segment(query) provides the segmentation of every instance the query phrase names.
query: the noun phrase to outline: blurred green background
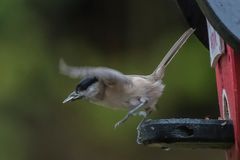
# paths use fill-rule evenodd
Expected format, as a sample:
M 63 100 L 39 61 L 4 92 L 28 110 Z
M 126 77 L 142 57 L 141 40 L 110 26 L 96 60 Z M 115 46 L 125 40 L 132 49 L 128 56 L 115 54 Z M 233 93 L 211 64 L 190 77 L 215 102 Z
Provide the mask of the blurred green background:
M 112 126 L 128 112 L 111 110 L 84 101 L 80 101 L 69 104 L 62 104 L 63 99 L 72 91 L 79 80 L 66 77 L 59 74 L 58 67 L 59 58 L 63 58 L 68 64 L 77 65 L 108 66 L 119 70 L 127 74 L 146 74 L 151 73 L 171 46 L 188 27 L 182 14 L 174 0 L 166 1 L 124 0 L 115 1 L 107 0 L 101 1 L 88 0 L 0 0 L 0 7 L 0 107 L 0 160 L 55 160 L 106 159 L 125 160 L 136 159 L 140 160 L 151 159 L 186 160 L 190 159 L 201 160 L 224 159 L 224 152 L 217 150 L 172 150 L 167 152 L 160 149 L 136 144 L 136 127 L 141 118 L 137 117 L 132 118 L 124 125 L 115 130 Z M 210 68 L 208 51 L 193 35 L 167 69 L 164 80 L 166 84 L 165 91 L 157 106 L 158 110 L 150 118 L 192 117 L 199 118 L 209 117 L 218 118 L 218 109 L 214 70 Z

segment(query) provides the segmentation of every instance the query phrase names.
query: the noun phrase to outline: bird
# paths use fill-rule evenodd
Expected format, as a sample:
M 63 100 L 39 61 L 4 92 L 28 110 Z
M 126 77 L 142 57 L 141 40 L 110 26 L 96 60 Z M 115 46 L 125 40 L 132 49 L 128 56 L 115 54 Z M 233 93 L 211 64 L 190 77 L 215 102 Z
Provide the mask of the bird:
M 104 67 L 100 67 L 82 66 L 78 67 L 74 66 L 70 66 L 65 63 L 63 59 L 60 59 L 59 66 L 60 73 L 64 75 L 68 76 L 72 78 L 81 78 L 80 82 L 77 84 L 75 88 L 63 102 L 64 103 L 71 102 L 77 100 L 86 100 L 92 103 L 102 106 L 114 109 L 125 109 L 129 112 L 119 121 L 114 125 L 114 129 L 121 125 L 125 122 L 131 117 L 137 115 L 142 116 L 143 119 L 140 124 L 146 119 L 151 112 L 156 110 L 156 105 L 164 90 L 165 86 L 162 79 L 163 79 L 166 68 L 171 61 L 195 30 L 196 29 L 190 28 L 184 32 L 180 38 L 176 41 L 153 72 L 148 75 L 132 75 L 124 74 L 117 70 L 110 68 Z

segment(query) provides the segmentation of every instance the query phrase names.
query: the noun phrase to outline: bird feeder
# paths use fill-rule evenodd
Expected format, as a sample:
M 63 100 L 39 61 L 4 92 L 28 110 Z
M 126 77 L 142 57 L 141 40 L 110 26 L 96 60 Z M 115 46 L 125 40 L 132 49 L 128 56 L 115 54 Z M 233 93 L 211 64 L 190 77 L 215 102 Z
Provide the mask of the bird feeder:
M 178 0 L 178 4 L 182 10 L 183 14 L 191 27 L 196 28 L 195 34 L 204 45 L 209 49 L 210 55 L 210 63 L 212 68 L 215 69 L 216 75 L 217 90 L 218 94 L 219 110 L 221 115 L 221 119 L 215 119 L 211 120 L 205 119 L 165 119 L 145 121 L 139 129 L 139 141 L 147 145 L 159 146 L 165 149 L 170 147 L 193 148 L 216 148 L 226 150 L 226 155 L 228 160 L 240 160 L 240 1 L 234 0 L 230 1 L 222 0 Z

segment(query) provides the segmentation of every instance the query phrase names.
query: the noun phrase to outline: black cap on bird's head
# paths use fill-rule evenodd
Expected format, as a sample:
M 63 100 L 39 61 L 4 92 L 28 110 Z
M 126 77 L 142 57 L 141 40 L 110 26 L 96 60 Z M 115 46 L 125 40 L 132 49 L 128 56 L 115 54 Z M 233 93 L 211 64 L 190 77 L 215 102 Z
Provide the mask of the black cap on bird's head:
M 70 102 L 78 99 L 82 99 L 86 97 L 86 91 L 88 91 L 88 88 L 97 82 L 99 80 L 95 77 L 87 77 L 83 79 L 82 79 L 78 85 L 76 87 L 75 91 L 74 91 L 62 102 L 65 103 Z

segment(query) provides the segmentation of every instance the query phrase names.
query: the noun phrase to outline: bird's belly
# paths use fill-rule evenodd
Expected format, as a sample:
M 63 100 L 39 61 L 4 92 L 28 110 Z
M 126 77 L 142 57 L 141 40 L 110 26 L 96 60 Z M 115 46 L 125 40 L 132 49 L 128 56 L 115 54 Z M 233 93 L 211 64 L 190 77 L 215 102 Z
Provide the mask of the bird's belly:
M 118 97 L 118 98 L 114 100 L 108 101 L 108 104 L 117 109 L 119 108 L 119 109 L 123 108 L 121 109 L 125 109 L 129 110 L 131 107 L 130 103 L 129 102 L 131 98 L 130 96 L 126 96 L 122 97 Z
M 113 97 L 110 98 L 112 99 L 106 99 L 102 101 L 94 101 L 93 103 L 109 108 L 114 109 L 129 109 L 130 107 L 127 99 L 120 97 L 122 98 L 116 98 L 116 99 Z

